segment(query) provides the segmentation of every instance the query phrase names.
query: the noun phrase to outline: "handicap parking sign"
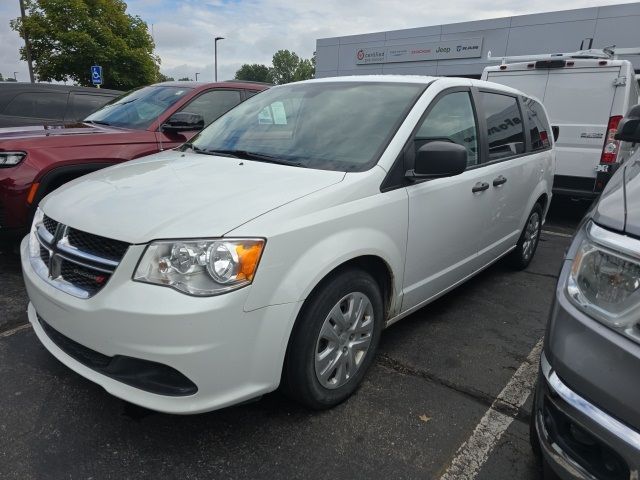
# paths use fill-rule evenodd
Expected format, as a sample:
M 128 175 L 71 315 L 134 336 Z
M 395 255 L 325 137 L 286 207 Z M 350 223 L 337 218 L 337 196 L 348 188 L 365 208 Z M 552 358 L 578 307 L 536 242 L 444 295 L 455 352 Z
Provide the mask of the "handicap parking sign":
M 95 65 L 91 67 L 91 74 L 92 84 L 95 85 L 101 85 L 102 83 L 102 67 L 100 66 Z

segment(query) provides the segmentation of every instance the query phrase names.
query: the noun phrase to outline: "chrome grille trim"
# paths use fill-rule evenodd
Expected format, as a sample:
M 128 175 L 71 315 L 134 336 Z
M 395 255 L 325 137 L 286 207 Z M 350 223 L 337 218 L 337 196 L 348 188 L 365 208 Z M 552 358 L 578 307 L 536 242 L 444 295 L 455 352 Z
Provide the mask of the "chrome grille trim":
M 36 273 L 49 284 L 58 289 L 78 298 L 87 299 L 98 293 L 106 285 L 119 264 L 128 246 L 123 250 L 122 257 L 117 260 L 110 258 L 105 258 L 83 250 L 69 243 L 68 235 L 71 228 L 45 216 L 48 226 L 43 223 L 36 225 L 33 235 L 39 244 L 40 248 L 45 249 L 48 253 L 40 251 L 40 255 L 31 257 L 30 262 Z M 75 230 L 87 236 L 122 246 L 122 242 Z M 50 232 L 52 223 L 56 226 L 54 235 Z M 84 270 L 84 273 L 76 270 L 73 265 Z M 70 275 L 66 279 L 64 275 Z
M 111 268 L 112 272 L 119 264 L 120 262 L 97 256 L 91 253 L 83 251 L 74 246 L 69 244 L 68 240 L 68 236 L 64 235 L 57 243 L 58 251 L 71 256 L 77 256 L 87 261 L 97 263 L 105 266 L 105 268 Z
M 86 263 L 70 255 L 66 255 L 62 253 L 59 253 L 63 250 L 59 249 L 58 250 L 57 256 L 67 261 L 83 267 L 87 268 L 103 273 L 112 274 L 115 270 L 115 268 L 105 268 L 96 266 L 89 263 Z
M 41 245 L 43 241 L 48 244 L 52 244 L 54 239 L 54 235 L 52 235 L 42 224 L 37 227 L 38 240 L 39 239 L 41 243 Z

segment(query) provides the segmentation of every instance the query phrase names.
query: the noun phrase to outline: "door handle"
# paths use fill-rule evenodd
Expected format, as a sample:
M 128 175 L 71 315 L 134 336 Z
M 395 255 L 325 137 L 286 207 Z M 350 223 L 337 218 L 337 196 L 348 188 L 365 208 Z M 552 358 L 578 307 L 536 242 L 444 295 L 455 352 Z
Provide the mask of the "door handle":
M 475 193 L 481 192 L 487 190 L 489 187 L 489 183 L 485 182 L 477 182 L 472 189 L 472 192 Z
M 493 182 L 493 186 L 496 187 L 502 185 L 507 182 L 507 180 L 504 176 L 500 175 L 500 176 L 494 179 Z

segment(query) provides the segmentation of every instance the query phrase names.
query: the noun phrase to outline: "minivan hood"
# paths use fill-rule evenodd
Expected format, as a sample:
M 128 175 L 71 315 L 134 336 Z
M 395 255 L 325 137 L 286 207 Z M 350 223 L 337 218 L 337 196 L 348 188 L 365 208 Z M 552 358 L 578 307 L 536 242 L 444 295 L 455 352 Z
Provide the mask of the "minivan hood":
M 176 151 L 172 150 L 104 169 L 75 180 L 48 195 L 40 205 L 48 217 L 83 231 L 132 243 L 144 243 L 156 239 L 218 237 L 252 219 L 291 201 L 341 181 L 346 176 L 344 172 L 326 171 Z

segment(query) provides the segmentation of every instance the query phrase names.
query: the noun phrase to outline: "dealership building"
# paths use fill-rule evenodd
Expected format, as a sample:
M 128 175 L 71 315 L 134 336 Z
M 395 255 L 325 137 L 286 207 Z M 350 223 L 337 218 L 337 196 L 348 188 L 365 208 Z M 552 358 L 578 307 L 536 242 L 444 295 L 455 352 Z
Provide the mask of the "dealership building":
M 479 78 L 485 66 L 498 64 L 501 57 L 522 55 L 569 52 L 590 48 L 601 48 L 614 45 L 621 47 L 640 47 L 640 2 L 596 7 L 422 27 L 321 39 L 316 42 L 316 77 L 375 74 L 407 74 L 472 77 Z M 632 62 L 637 73 L 640 72 L 640 55 L 622 57 Z

